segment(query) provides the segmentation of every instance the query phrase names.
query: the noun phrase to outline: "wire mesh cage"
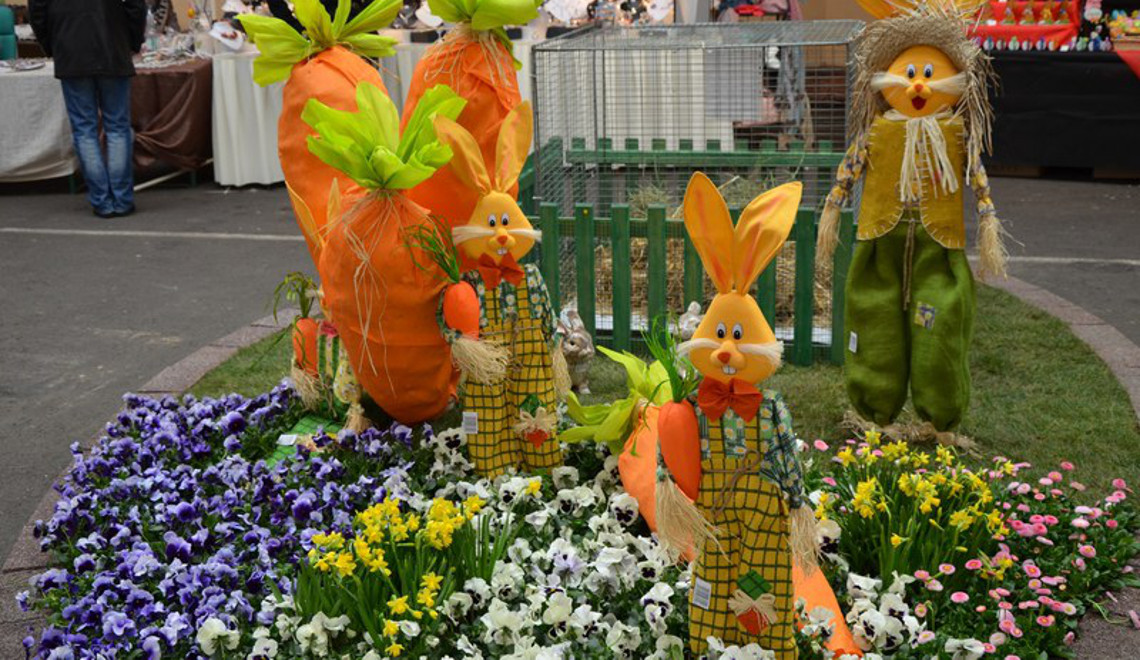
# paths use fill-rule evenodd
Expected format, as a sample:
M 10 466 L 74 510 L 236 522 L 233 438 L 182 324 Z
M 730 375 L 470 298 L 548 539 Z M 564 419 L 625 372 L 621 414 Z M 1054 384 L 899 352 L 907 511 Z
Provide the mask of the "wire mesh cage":
M 576 205 L 591 205 L 595 217 L 609 217 L 613 204 L 628 204 L 632 218 L 644 218 L 650 205 L 665 205 L 669 218 L 679 218 L 684 189 L 693 171 L 704 171 L 720 187 L 730 207 L 741 207 L 762 191 L 791 180 L 804 182 L 804 207 L 818 208 L 828 192 L 845 143 L 851 81 L 847 66 L 854 37 L 863 24 L 858 21 L 780 21 L 776 22 L 635 27 L 608 25 L 591 26 L 539 44 L 533 50 L 533 94 L 536 113 L 535 202 L 557 205 L 560 216 L 571 216 Z M 678 314 L 689 305 L 682 292 L 683 229 L 669 224 L 668 309 Z M 794 265 L 790 248 L 778 259 L 778 289 L 775 327 L 790 323 Z M 598 265 L 596 295 L 599 328 L 606 328 L 613 301 L 604 264 L 613 262 L 607 243 L 599 241 L 595 261 Z M 634 317 L 644 319 L 646 298 L 638 295 L 645 264 L 646 238 L 631 239 Z M 572 239 L 560 242 L 560 287 L 571 304 L 575 296 L 574 247 Z M 822 296 L 815 308 L 822 325 L 829 323 L 829 296 Z M 816 281 L 820 290 L 831 290 L 827 281 Z M 706 283 L 704 301 L 712 295 Z

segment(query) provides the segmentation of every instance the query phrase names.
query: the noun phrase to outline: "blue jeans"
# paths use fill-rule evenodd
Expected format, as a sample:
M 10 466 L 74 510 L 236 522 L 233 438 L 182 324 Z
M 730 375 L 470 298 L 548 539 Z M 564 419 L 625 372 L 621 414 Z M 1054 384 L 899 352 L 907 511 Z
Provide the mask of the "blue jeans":
M 133 173 L 133 135 L 130 123 L 130 96 L 131 82 L 129 77 L 101 78 L 66 78 L 61 80 L 65 102 L 71 124 L 74 144 L 88 189 L 88 200 L 97 213 L 106 214 L 126 212 L 134 206 Z M 108 148 L 104 156 L 99 137 L 99 126 L 100 114 Z

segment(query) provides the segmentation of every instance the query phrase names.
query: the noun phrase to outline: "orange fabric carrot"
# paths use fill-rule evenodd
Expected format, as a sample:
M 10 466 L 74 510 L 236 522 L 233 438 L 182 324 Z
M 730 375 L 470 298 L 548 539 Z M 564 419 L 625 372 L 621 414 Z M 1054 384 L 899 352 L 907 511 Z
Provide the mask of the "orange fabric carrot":
M 263 86 L 288 79 L 283 91 L 283 106 L 278 127 L 278 151 L 286 182 L 294 197 L 294 213 L 300 219 L 303 213 L 309 214 L 317 231 L 322 231 L 328 221 L 327 210 L 330 190 L 339 173 L 309 152 L 307 142 L 314 132 L 300 119 L 306 103 L 311 97 L 337 110 L 352 111 L 356 109 L 355 96 L 357 85 L 365 81 L 384 91 L 382 78 L 376 68 L 362 57 L 381 57 L 393 54 L 395 41 L 372 33 L 389 25 L 401 6 L 400 0 L 377 0 L 349 22 L 350 0 L 340 0 L 335 15 L 331 17 L 318 0 L 302 0 L 294 3 L 296 16 L 305 28 L 303 36 L 280 19 L 246 13 L 237 17 L 262 53 L 254 63 L 254 81 Z M 319 260 L 318 242 L 313 233 L 301 226 L 314 264 Z M 339 180 L 347 195 L 363 195 L 362 189 L 341 175 Z M 298 198 L 308 209 L 302 208 L 297 202 Z
M 660 430 L 659 435 L 661 453 L 677 485 L 688 498 L 695 501 L 698 495 L 701 478 L 701 462 L 698 425 L 696 415 L 691 404 L 686 400 L 679 402 L 672 401 L 662 404 L 659 423 Z
M 444 86 L 427 91 L 402 135 L 398 131 L 398 116 L 391 100 L 378 88 L 363 82 L 356 92 L 357 113 L 342 112 L 311 99 L 302 116 L 318 135 L 309 139 L 309 148 L 322 161 L 338 169 L 368 192 L 364 196 L 344 201 L 345 213 L 328 221 L 318 269 L 323 283 L 324 305 L 337 326 L 353 370 L 362 387 L 385 412 L 404 424 L 418 423 L 437 416 L 446 408 L 456 380 L 448 346 L 437 330 L 436 311 L 446 280 L 428 254 L 409 243 L 409 236 L 430 221 L 426 210 L 404 194 L 452 158 L 451 151 L 437 140 L 431 117 L 457 117 L 465 102 Z
M 474 137 L 480 148 L 484 162 L 494 162 L 496 143 L 503 120 L 521 101 L 514 59 L 503 25 L 524 25 L 538 15 L 534 0 L 517 0 L 489 2 L 457 2 L 453 0 L 428 0 L 433 14 L 458 25 L 429 49 L 415 67 L 403 115 L 405 125 L 413 107 L 425 90 L 439 84 L 446 84 L 469 103 L 456 121 Z M 435 175 L 410 193 L 411 198 L 429 209 L 449 226 L 466 223 L 479 199 L 477 192 L 462 184 L 450 168 L 441 168 Z M 512 197 L 517 197 L 518 185 L 514 184 L 506 192 Z
M 832 589 L 822 570 L 815 570 L 810 577 L 805 575 L 803 571 L 798 565 L 794 565 L 792 571 L 795 598 L 805 600 L 804 610 L 809 612 L 816 607 L 823 607 L 833 614 L 831 622 L 835 627 L 834 632 L 827 646 L 837 657 L 846 654 L 850 654 L 862 657 L 863 653 L 856 644 Z

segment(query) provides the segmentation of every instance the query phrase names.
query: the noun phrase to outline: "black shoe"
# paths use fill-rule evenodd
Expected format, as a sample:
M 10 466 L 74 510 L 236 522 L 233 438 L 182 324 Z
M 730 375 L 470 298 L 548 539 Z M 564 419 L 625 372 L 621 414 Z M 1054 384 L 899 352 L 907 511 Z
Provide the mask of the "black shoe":
M 117 217 L 117 214 L 113 212 L 106 212 L 106 213 L 93 209 L 92 211 L 94 215 L 100 218 L 104 219 L 108 219 L 112 218 Z
M 136 211 L 136 207 L 133 203 L 132 205 L 123 211 L 119 212 L 114 212 L 111 217 L 127 217 L 134 214 Z

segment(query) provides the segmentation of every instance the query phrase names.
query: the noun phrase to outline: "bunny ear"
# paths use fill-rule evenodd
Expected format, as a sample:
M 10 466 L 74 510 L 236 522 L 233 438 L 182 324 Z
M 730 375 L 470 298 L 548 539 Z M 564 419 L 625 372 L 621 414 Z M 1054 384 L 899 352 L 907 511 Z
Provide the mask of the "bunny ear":
M 729 211 L 719 191 L 707 176 L 700 172 L 695 172 L 689 181 L 683 204 L 685 226 L 706 270 L 720 293 L 727 293 L 733 290 L 733 277 L 731 269 L 731 258 L 733 242 L 733 227 Z
M 453 157 L 450 162 L 452 169 L 461 182 L 481 195 L 485 195 L 492 190 L 491 182 L 484 164 L 482 154 L 477 142 L 469 132 L 455 121 L 442 115 L 436 115 L 433 122 L 438 140 L 453 150 Z
M 738 291 L 746 291 L 772 260 L 786 240 L 794 224 L 802 194 L 802 183 L 791 182 L 768 191 L 755 198 L 743 211 L 736 227 L 733 255 L 733 271 Z
M 508 192 L 516 183 L 525 163 L 530 148 L 533 131 L 533 112 L 529 102 L 522 102 L 517 106 L 504 118 L 499 131 L 496 152 L 496 162 L 495 189 L 501 192 Z

